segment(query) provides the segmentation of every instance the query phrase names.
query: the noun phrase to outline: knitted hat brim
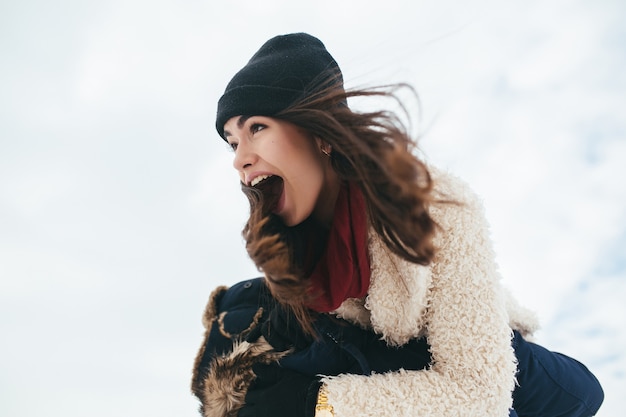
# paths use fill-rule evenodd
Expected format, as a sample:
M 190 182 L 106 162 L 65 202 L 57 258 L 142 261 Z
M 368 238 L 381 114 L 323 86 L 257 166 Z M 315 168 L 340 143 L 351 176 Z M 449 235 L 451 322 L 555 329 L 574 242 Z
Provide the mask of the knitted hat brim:
M 296 90 L 280 88 L 273 86 L 254 85 L 254 86 L 247 85 L 227 90 L 220 99 L 218 104 L 220 112 L 216 120 L 216 128 L 220 136 L 225 139 L 224 134 L 224 126 L 227 121 L 233 117 L 245 115 L 248 116 L 274 116 L 286 107 L 284 103 L 294 104 L 305 96 L 301 90 Z

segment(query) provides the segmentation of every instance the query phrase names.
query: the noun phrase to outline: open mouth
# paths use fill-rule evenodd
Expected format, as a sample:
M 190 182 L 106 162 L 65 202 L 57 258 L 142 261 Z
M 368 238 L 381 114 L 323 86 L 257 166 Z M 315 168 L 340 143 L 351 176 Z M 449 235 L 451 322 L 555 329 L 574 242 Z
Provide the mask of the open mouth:
M 256 178 L 251 182 L 251 186 L 260 191 L 263 196 L 263 205 L 265 210 L 274 212 L 283 193 L 283 180 L 280 176 L 274 175 L 267 176 L 263 175 Z

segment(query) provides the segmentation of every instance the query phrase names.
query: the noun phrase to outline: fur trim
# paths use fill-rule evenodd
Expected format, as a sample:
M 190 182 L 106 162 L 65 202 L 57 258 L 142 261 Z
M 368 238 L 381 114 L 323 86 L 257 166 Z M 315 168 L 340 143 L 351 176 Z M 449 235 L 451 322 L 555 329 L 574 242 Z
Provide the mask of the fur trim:
M 338 309 L 333 312 L 339 318 L 344 319 L 364 329 L 371 329 L 371 316 L 370 311 L 365 308 L 365 299 L 349 298 L 342 303 Z
M 222 295 L 228 290 L 228 286 L 220 286 L 215 288 L 210 295 L 203 315 L 202 322 L 205 329 L 210 330 L 214 320 L 216 319 L 218 311 L 218 302 Z
M 209 297 L 202 319 L 202 321 L 205 331 L 202 342 L 195 359 L 193 369 L 191 389 L 193 393 L 197 396 L 202 389 L 202 381 L 200 377 L 200 365 L 205 352 L 207 339 L 208 339 L 212 325 L 217 317 L 218 305 L 219 300 L 228 289 L 226 286 L 219 286 L 213 290 Z
M 251 366 L 258 363 L 268 364 L 278 360 L 291 352 L 274 352 L 272 346 L 261 336 L 255 343 L 244 342 L 236 342 L 229 354 L 214 358 L 204 379 L 203 388 L 200 398 L 202 403 L 201 412 L 204 417 L 236 417 L 238 411 L 245 403 L 245 396 L 250 385 L 256 377 Z
M 263 307 L 259 307 L 257 311 L 253 317 L 251 322 L 249 326 L 245 329 L 238 335 L 233 335 L 229 332 L 225 328 L 224 320 L 228 312 L 225 311 L 220 314 L 217 319 L 218 327 L 221 335 L 232 340 L 235 336 L 240 337 L 244 337 L 253 329 L 258 325 L 264 311 Z

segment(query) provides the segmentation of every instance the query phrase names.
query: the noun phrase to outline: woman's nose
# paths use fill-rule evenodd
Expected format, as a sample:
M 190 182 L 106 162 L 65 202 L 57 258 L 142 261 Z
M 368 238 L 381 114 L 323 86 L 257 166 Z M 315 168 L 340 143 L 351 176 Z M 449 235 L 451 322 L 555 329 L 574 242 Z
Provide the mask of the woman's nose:
M 251 146 L 245 141 L 241 141 L 238 145 L 235 151 L 235 156 L 233 162 L 233 166 L 237 171 L 242 172 L 246 167 L 250 166 L 254 163 L 256 159 L 256 155 L 253 150 Z

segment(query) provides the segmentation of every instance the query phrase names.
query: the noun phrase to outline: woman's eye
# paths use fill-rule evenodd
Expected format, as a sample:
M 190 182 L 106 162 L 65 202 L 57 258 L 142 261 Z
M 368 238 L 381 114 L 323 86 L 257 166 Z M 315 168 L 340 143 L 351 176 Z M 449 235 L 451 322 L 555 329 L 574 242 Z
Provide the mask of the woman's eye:
M 236 151 L 238 146 L 238 144 L 234 142 L 232 143 L 228 143 L 229 148 L 233 151 Z
M 257 123 L 253 123 L 250 127 L 250 130 L 253 134 L 258 132 L 266 128 L 266 126 L 262 124 Z

